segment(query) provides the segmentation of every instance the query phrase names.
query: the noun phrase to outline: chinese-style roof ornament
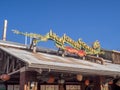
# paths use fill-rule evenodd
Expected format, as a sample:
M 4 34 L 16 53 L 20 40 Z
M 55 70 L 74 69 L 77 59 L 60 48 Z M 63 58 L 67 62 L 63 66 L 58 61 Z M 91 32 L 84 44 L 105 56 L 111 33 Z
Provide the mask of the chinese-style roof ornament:
M 75 41 L 65 34 L 61 37 L 57 36 L 56 34 L 51 31 L 53 30 L 50 30 L 50 32 L 43 36 L 43 35 L 32 33 L 26 33 L 20 32 L 16 30 L 13 30 L 14 33 L 17 34 L 23 35 L 31 38 L 34 38 L 34 42 L 37 43 L 41 41 L 46 41 L 51 40 L 55 42 L 56 47 L 69 53 L 75 54 L 81 57 L 88 55 L 94 55 L 103 54 L 103 52 L 101 52 L 101 47 L 99 41 L 97 40 L 93 43 L 92 47 L 89 46 L 84 42 L 80 39 L 77 40 L 79 41 Z M 68 45 L 68 46 L 65 45 L 69 44 Z

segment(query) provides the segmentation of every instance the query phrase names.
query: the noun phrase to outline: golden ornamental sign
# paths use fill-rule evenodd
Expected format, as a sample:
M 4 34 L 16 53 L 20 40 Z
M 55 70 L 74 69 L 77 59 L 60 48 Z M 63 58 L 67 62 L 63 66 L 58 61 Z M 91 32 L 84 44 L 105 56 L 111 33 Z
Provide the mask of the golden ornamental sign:
M 17 30 L 13 30 L 14 33 L 17 34 L 23 35 L 31 38 L 35 38 L 35 42 L 37 43 L 41 41 L 44 41 L 51 40 L 55 42 L 56 47 L 63 50 L 73 54 L 77 54 L 78 56 L 82 57 L 88 54 L 89 55 L 93 55 L 102 54 L 103 52 L 101 51 L 101 47 L 99 41 L 96 40 L 91 47 L 89 46 L 84 42 L 80 39 L 77 40 L 79 41 L 75 41 L 68 36 L 64 34 L 62 37 L 60 37 L 54 33 L 53 34 L 52 30 L 45 35 L 44 36 L 39 34 L 31 33 L 26 33 L 20 32 Z M 67 43 L 69 46 L 66 46 Z

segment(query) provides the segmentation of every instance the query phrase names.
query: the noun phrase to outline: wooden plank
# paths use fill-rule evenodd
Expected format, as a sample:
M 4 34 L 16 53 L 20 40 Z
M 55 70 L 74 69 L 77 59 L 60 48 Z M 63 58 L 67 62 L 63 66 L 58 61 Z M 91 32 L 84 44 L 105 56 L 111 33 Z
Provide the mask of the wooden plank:
M 93 56 L 87 55 L 86 57 L 91 59 L 92 61 L 94 59 L 96 61 L 100 61 L 103 66 L 104 62 L 104 59 L 100 57 Z

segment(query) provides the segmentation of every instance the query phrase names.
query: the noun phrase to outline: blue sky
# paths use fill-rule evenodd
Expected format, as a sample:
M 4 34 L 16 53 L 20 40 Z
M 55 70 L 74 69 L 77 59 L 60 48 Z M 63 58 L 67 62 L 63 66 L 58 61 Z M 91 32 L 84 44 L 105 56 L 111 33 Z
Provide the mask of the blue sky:
M 60 36 L 61 36 L 65 33 L 76 41 L 79 37 L 80 38 L 89 45 L 91 45 L 95 40 L 99 40 L 101 44 L 102 48 L 109 49 L 120 50 L 120 0 L 0 0 L 0 36 L 2 35 L 3 25 L 4 18 L 8 20 L 7 39 L 7 40 L 12 41 L 23 43 L 24 43 L 24 37 L 22 36 L 17 35 L 13 34 L 11 30 L 13 29 L 17 29 L 23 32 L 31 32 L 41 34 L 43 35 L 47 33 L 51 29 Z M 45 47 L 54 47 L 52 42 L 42 42 L 38 45 Z

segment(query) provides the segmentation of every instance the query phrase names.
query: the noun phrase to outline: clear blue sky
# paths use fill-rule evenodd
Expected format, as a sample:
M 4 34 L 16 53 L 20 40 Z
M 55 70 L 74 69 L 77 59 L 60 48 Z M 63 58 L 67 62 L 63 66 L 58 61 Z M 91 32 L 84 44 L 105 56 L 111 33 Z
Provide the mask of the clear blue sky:
M 53 32 L 57 33 L 60 37 L 61 36 L 65 33 L 76 41 L 78 38 L 82 38 L 83 41 L 90 45 L 96 40 L 100 41 L 102 47 L 106 49 L 111 49 L 120 50 L 120 0 L 0 0 L 0 36 L 2 35 L 3 25 L 4 18 L 8 20 L 7 41 L 8 40 L 23 43 L 24 43 L 24 37 L 22 36 L 16 35 L 11 32 L 12 29 L 17 29 L 23 32 L 32 32 L 42 34 L 46 34 L 52 27 Z M 49 47 L 49 42 L 45 42 L 47 43 L 40 43 L 41 46 Z M 50 46 L 53 47 L 55 46 Z

